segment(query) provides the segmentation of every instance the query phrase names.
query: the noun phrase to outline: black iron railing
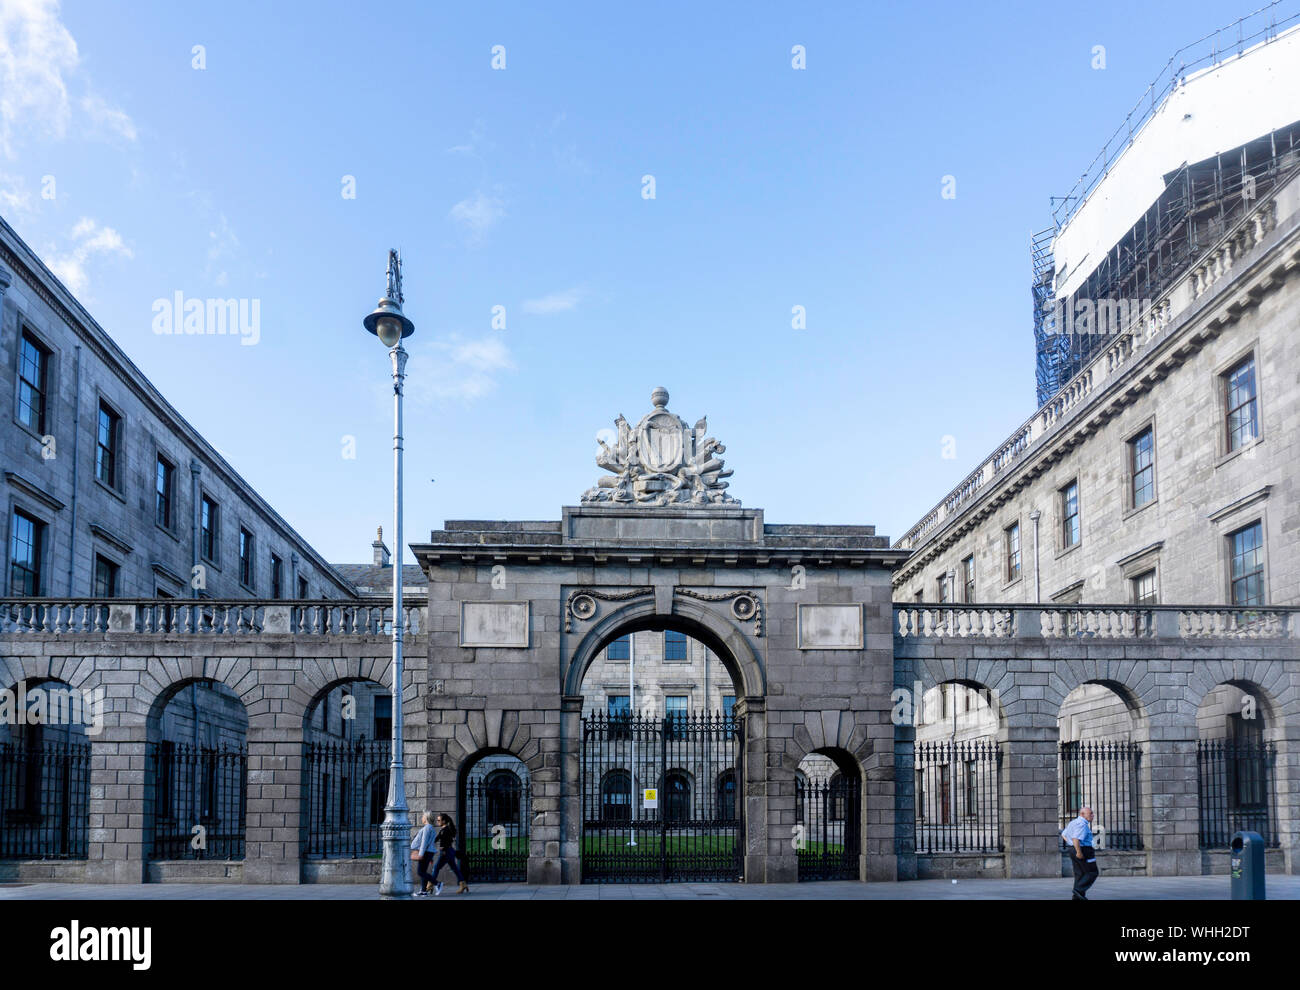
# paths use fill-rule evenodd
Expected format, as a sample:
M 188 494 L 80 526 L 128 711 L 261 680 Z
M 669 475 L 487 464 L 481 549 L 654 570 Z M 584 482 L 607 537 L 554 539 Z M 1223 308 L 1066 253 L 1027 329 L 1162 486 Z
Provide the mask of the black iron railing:
M 1094 816 L 1092 825 L 1096 849 L 1139 850 L 1144 848 L 1141 823 L 1140 776 L 1141 747 L 1137 743 L 1121 741 L 1074 741 L 1060 743 L 1060 803 L 1062 828 L 1078 815 L 1083 806 L 1091 807 Z M 1061 849 L 1068 845 L 1061 839 Z
M 199 859 L 238 860 L 245 856 L 247 749 L 228 745 L 209 747 L 164 741 L 150 745 L 150 779 L 153 791 L 150 858 L 157 860 Z
M 1263 837 L 1267 846 L 1278 847 L 1280 839 L 1277 826 L 1275 765 L 1277 753 L 1273 743 L 1238 743 L 1222 740 L 1202 740 L 1197 743 L 1200 847 L 1205 848 L 1227 848 L 1235 831 L 1255 831 Z
M 859 778 L 837 774 L 828 780 L 812 781 L 796 778 L 796 825 L 794 841 L 796 850 L 799 881 L 836 880 L 856 880 L 860 878 L 861 827 Z
M 17 742 L 0 744 L 0 859 L 11 860 L 39 859 L 83 859 L 87 857 L 89 796 L 89 744 L 85 742 Z
M 522 775 L 513 769 L 499 768 L 466 782 L 463 818 L 463 856 L 468 878 L 482 882 L 526 882 L 531 816 L 531 788 L 525 770 Z
M 360 740 L 354 741 L 311 742 L 304 745 L 302 844 L 303 857 L 338 859 L 378 858 L 382 856 L 381 828 L 387 799 L 391 745 L 389 740 Z
M 997 741 L 984 739 L 963 742 L 943 741 L 916 743 L 914 758 L 915 786 L 915 846 L 917 854 L 981 852 L 1001 852 L 1004 848 L 1001 826 L 1002 815 L 1000 785 L 1002 753 Z

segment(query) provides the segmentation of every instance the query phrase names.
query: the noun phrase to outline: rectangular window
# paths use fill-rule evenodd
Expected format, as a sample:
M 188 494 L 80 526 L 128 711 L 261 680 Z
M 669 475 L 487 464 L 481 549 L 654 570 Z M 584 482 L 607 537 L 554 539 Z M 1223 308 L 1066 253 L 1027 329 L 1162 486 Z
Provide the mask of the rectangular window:
M 97 425 L 96 460 L 96 475 L 101 482 L 112 487 L 117 487 L 118 458 L 120 447 L 120 416 L 101 400 L 99 405 Z
M 1229 535 L 1231 562 L 1231 604 L 1241 606 L 1264 605 L 1265 601 L 1262 535 L 1262 523 L 1258 521 Z
M 1225 402 L 1227 438 L 1227 450 L 1231 453 L 1258 437 L 1259 429 L 1254 358 L 1250 356 L 1223 375 Z
M 271 593 L 273 599 L 281 599 L 283 596 L 283 559 L 273 553 L 271 555 Z
M 19 373 L 18 396 L 20 421 L 30 429 L 42 435 L 46 434 L 47 384 L 49 351 L 25 331 L 21 337 L 19 361 Z
M 157 524 L 165 529 L 171 530 L 172 526 L 172 512 L 174 481 L 174 466 L 159 454 L 156 465 L 155 503 Z
M 665 732 L 668 738 L 684 738 L 686 724 L 688 716 L 688 696 L 665 696 Z
M 1080 528 L 1078 498 L 1078 480 L 1073 480 L 1060 489 L 1062 527 L 1062 548 L 1068 548 L 1078 545 L 1080 541 Z
M 610 717 L 629 718 L 631 713 L 630 696 L 624 695 L 610 695 L 607 699 L 607 713 Z
M 613 661 L 627 661 L 630 657 L 631 637 L 628 635 L 619 638 L 610 643 L 607 649 L 607 659 Z
M 1138 605 L 1155 604 L 1157 599 L 1156 588 L 1156 570 L 1150 569 L 1135 576 L 1131 579 L 1132 597 L 1133 602 Z
M 300 576 L 298 579 L 298 597 L 300 600 L 309 598 L 309 585 L 306 578 Z
M 947 575 L 939 577 L 937 584 L 938 596 L 938 601 L 940 604 L 949 602 L 949 583 Z
M 1021 575 L 1021 557 L 1020 532 L 1018 523 L 1014 523 L 1005 529 L 1004 534 L 1006 562 L 1006 581 L 1010 582 L 1018 579 Z
M 917 590 L 914 594 L 914 599 L 915 603 L 919 604 L 923 603 L 924 599 L 922 590 Z
M 685 634 L 668 630 L 665 634 L 664 647 L 664 661 L 685 661 L 687 657 L 687 646 Z
M 219 506 L 210 498 L 202 495 L 200 510 L 200 548 L 202 556 L 216 564 L 219 545 Z
M 1154 441 L 1152 429 L 1148 428 L 1129 442 L 1132 508 L 1139 508 L 1151 502 L 1155 496 L 1154 469 Z
M 254 553 L 254 539 L 252 534 L 245 529 L 241 527 L 239 531 L 239 554 L 240 582 L 246 587 L 252 589 L 254 585 L 254 569 L 253 565 Z
M 45 530 L 45 524 L 19 510 L 14 510 L 11 522 L 9 596 L 39 596 L 41 592 L 41 567 Z
M 94 598 L 109 598 L 116 597 L 118 584 L 118 565 L 97 554 L 95 560 L 94 585 Z
M 374 695 L 373 701 L 374 705 L 373 712 L 373 738 L 377 740 L 386 740 L 391 738 L 392 732 L 392 699 L 391 694 Z
M 975 563 L 974 556 L 970 555 L 962 561 L 963 575 L 964 597 L 964 602 L 971 603 L 976 601 L 975 584 Z
M 732 719 L 736 698 L 734 695 L 722 695 L 722 707 L 725 718 L 729 720 Z

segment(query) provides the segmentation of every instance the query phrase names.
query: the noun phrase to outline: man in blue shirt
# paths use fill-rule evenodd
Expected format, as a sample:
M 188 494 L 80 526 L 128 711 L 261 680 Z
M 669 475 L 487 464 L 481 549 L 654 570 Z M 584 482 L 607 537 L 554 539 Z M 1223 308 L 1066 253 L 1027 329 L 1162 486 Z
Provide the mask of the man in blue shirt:
M 1072 900 L 1087 900 L 1086 891 L 1096 880 L 1099 872 L 1096 861 L 1091 824 L 1094 814 L 1090 806 L 1085 806 L 1080 809 L 1079 815 L 1062 830 L 1062 838 L 1068 846 L 1073 846 L 1070 851 L 1074 877 Z

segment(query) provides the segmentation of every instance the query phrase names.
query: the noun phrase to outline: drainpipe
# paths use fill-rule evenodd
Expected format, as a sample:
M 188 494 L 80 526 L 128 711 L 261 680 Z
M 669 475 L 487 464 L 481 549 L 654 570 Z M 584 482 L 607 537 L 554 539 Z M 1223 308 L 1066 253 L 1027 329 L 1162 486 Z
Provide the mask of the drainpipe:
M 1041 514 L 1039 510 L 1035 509 L 1028 515 L 1034 525 L 1034 578 L 1035 592 L 1033 601 L 1038 604 L 1041 600 L 1039 558 L 1039 521 Z
M 68 575 L 68 597 L 74 597 L 75 550 L 77 534 L 77 517 L 79 462 L 79 423 L 81 403 L 81 344 L 76 344 L 75 349 L 75 368 L 74 417 L 72 435 L 72 490 L 70 510 L 70 526 L 71 530 Z
M 190 579 L 191 593 L 192 598 L 199 598 L 199 590 L 194 584 L 195 569 L 200 565 L 200 541 L 201 509 L 199 491 L 199 480 L 201 467 L 197 459 L 192 458 L 190 463 L 191 479 L 192 527 L 192 562 Z

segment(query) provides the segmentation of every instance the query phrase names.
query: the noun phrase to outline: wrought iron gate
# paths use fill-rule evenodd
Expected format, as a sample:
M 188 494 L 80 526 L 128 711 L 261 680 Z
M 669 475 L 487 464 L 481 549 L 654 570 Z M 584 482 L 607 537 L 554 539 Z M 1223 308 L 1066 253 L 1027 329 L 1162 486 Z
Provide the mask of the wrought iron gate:
M 858 880 L 860 876 L 861 829 L 860 824 L 860 783 L 857 777 L 846 777 L 837 772 L 829 780 L 807 782 L 801 777 L 796 777 L 796 824 L 795 841 L 799 881 Z
M 616 713 L 591 713 L 583 718 L 582 769 L 582 870 L 584 882 L 680 882 L 739 881 L 743 873 L 743 719 L 731 715 L 701 713 L 654 718 Z M 643 791 L 656 791 L 657 807 L 647 807 Z
M 501 767 L 466 781 L 462 823 L 463 829 L 462 850 L 467 880 L 481 882 L 526 882 L 529 851 L 529 828 L 532 820 L 531 803 L 531 779 L 524 770 L 525 781 L 514 769 Z

